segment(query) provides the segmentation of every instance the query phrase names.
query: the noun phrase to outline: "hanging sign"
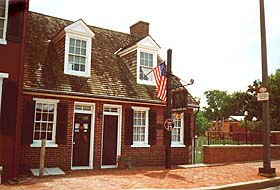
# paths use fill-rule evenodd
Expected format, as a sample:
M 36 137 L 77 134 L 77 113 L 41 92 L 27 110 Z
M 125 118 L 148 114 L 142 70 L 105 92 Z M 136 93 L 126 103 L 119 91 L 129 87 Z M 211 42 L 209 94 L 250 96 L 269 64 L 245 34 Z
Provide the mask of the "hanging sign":
M 268 88 L 266 87 L 260 87 L 259 89 L 258 87 L 257 96 L 257 101 L 268 101 L 269 99 L 269 95 Z
M 164 124 L 164 128 L 168 131 L 172 131 L 172 130 L 174 127 L 174 121 L 170 118 L 169 118 L 165 120 Z

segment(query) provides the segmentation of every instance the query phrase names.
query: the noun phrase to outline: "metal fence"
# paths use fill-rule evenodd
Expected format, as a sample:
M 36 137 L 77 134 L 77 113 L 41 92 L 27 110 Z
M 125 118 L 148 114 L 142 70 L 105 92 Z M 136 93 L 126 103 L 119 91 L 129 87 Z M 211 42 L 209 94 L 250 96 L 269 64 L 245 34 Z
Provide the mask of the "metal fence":
M 261 132 L 228 132 L 214 131 L 210 131 L 212 132 L 208 132 L 208 145 L 219 144 L 230 144 L 234 145 L 251 144 L 263 144 L 263 133 Z M 271 135 L 271 144 L 279 144 L 277 143 L 276 134 L 275 136 L 272 132 Z

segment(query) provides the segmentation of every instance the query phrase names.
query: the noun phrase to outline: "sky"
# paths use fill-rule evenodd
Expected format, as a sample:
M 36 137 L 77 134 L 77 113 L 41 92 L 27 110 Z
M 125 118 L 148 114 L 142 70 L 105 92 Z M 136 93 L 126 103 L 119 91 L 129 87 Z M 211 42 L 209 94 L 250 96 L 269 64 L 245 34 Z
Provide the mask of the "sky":
M 187 82 L 194 78 L 194 84 L 186 87 L 194 97 L 201 98 L 201 107 L 206 105 L 204 92 L 208 90 L 219 90 L 226 91 L 230 93 L 237 91 L 246 91 L 248 85 L 252 84 L 254 80 L 261 79 L 261 49 L 259 7 L 259 0 L 143 0 L 139 1 L 127 0 L 104 0 L 100 1 L 86 0 L 30 0 L 29 10 L 49 15 L 74 21 L 82 18 L 87 24 L 126 33 L 129 33 L 129 27 L 140 20 L 150 23 L 150 34 L 161 47 L 159 54 L 162 59 L 166 60 L 168 49 L 172 49 L 172 72 L 183 80 Z M 264 0 L 265 5 L 267 52 L 267 57 L 268 75 L 275 73 L 276 69 L 280 68 L 280 0 Z

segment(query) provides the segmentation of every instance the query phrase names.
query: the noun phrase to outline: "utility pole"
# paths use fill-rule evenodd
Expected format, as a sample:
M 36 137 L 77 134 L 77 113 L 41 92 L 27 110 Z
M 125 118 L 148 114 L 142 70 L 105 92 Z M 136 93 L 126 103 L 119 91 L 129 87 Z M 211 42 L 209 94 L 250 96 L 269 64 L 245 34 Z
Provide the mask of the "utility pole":
M 168 49 L 167 54 L 167 71 L 166 76 L 167 74 L 167 97 L 166 114 L 166 118 L 171 118 L 171 98 L 171 90 L 172 92 L 171 86 L 171 82 L 172 78 L 171 71 L 172 59 L 171 61 L 172 54 L 172 50 L 170 49 Z M 164 128 L 165 138 L 165 167 L 166 169 L 170 169 L 171 167 L 171 131 L 165 130 Z
M 259 168 L 259 175 L 267 177 L 272 177 L 276 176 L 276 170 L 275 168 L 271 168 L 271 163 L 270 159 L 271 155 L 270 140 L 270 133 L 269 104 L 269 100 L 262 102 L 262 116 L 264 132 L 263 153 L 263 168 Z M 261 42 L 262 62 L 262 86 L 264 87 L 268 87 L 268 81 L 267 60 L 266 39 L 265 22 L 264 1 L 265 0 L 259 0 L 260 6 L 260 22 L 261 38 Z

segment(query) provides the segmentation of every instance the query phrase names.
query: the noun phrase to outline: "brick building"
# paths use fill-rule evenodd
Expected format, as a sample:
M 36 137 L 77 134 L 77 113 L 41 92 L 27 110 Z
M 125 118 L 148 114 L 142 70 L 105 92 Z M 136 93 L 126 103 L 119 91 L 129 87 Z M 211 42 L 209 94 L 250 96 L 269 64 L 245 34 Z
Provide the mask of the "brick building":
M 158 52 L 161 48 L 149 34 L 149 23 L 141 21 L 130 27 L 130 34 L 119 32 L 88 25 L 81 19 L 74 22 L 33 12 L 28 12 L 26 38 L 24 57 L 23 103 L 22 110 L 23 115 L 21 135 L 20 158 L 20 169 L 24 171 L 31 168 L 38 168 L 41 142 L 44 137 L 47 141 L 45 167 L 59 167 L 64 170 L 75 169 L 111 168 L 117 167 L 116 157 L 121 154 L 127 154 L 132 166 L 164 165 L 165 159 L 164 131 L 163 127 L 164 119 L 165 104 L 156 97 L 156 84 L 150 71 L 161 62 Z M 172 164 L 186 164 L 191 162 L 191 139 L 194 126 L 194 119 L 193 108 L 200 106 L 185 89 L 185 97 L 188 101 L 187 108 L 175 113 L 181 117 L 175 117 L 175 127 L 172 133 Z
M 2 178 L 6 179 L 16 177 L 17 173 L 18 160 L 19 156 L 18 152 L 20 143 L 19 142 L 20 138 L 21 116 L 21 94 L 22 90 L 23 66 L 24 37 L 28 7 L 28 0 L 15 0 L 11 1 L 3 0 L 0 3 L 0 108 L 1 112 L 0 117 L 0 179 L 2 174 Z

